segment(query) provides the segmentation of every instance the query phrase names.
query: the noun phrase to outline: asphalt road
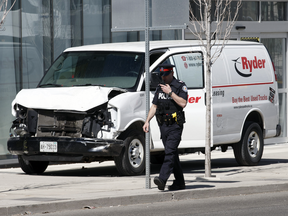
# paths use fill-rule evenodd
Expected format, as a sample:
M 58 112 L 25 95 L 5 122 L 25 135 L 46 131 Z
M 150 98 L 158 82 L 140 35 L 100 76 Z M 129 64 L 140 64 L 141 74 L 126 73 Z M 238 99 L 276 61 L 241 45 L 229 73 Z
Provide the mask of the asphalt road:
M 288 211 L 288 191 L 283 192 L 245 195 L 229 196 L 214 198 L 198 199 L 194 199 L 156 203 L 143 204 L 100 208 L 90 209 L 88 208 L 79 210 L 52 212 L 50 213 L 46 212 L 39 214 L 33 214 L 33 216 L 95 216 L 99 215 L 104 216 L 135 216 L 133 215 L 142 216 L 156 215 L 159 216 L 182 216 L 186 215 L 209 216 L 236 216 L 251 215 L 255 216 L 259 215 L 264 216 L 269 216 L 273 215 L 282 216 L 286 216 Z

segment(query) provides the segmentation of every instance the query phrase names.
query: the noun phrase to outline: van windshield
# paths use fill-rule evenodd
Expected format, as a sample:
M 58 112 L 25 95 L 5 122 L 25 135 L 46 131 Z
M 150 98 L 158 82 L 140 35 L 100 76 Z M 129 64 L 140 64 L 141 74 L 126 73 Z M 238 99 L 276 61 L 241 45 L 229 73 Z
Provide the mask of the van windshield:
M 92 85 L 110 87 L 116 87 L 128 89 L 134 87 L 139 76 L 140 76 L 144 62 L 144 53 L 135 53 L 113 52 L 100 52 L 86 51 L 84 52 L 68 52 L 64 53 L 54 62 L 41 81 L 38 87 L 57 87 L 84 86 L 88 86 Z

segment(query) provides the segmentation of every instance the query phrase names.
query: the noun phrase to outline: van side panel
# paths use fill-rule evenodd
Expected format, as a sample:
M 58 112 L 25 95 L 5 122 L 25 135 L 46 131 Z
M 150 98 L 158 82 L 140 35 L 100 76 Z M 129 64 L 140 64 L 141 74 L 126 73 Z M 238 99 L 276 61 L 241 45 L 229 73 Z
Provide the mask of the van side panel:
M 220 57 L 212 67 L 212 79 L 213 85 L 212 89 L 213 107 L 214 144 L 227 143 L 234 143 L 240 141 L 243 127 L 246 120 L 250 115 L 254 115 L 264 123 L 259 125 L 265 130 L 265 138 L 275 136 L 276 134 L 276 126 L 278 122 L 278 109 L 279 106 L 278 101 L 277 83 L 275 81 L 274 72 L 270 57 L 262 44 L 250 46 L 226 46 L 223 51 Z M 218 78 L 223 76 L 223 82 Z

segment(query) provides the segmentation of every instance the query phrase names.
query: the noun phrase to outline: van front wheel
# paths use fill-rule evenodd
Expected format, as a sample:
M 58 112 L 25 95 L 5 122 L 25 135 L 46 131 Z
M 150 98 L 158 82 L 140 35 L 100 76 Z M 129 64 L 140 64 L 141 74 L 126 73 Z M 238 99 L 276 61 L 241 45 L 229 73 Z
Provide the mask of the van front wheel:
M 259 125 L 260 124 L 254 123 L 249 123 L 251 124 L 247 124 L 244 128 L 244 132 L 242 135 L 241 141 L 239 143 L 235 143 L 233 146 L 234 155 L 236 160 L 239 165 L 257 165 L 260 161 L 262 157 L 264 145 L 263 134 L 262 130 Z
M 144 137 L 142 134 L 138 133 L 136 134 L 131 134 L 125 138 L 124 143 L 124 147 L 120 155 L 119 156 L 114 158 L 114 160 L 116 167 L 118 171 L 121 175 L 138 175 L 142 174 L 145 168 L 145 142 Z
M 25 159 L 20 155 L 18 155 L 18 159 L 21 169 L 27 174 L 42 174 L 47 168 L 49 164 L 49 161 L 30 161 Z

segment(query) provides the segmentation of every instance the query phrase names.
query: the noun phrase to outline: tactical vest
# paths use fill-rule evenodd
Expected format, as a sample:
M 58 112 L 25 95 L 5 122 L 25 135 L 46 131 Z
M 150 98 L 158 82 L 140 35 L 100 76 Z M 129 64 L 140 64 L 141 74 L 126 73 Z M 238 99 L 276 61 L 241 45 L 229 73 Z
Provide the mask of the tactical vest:
M 158 102 L 157 106 L 156 115 L 162 115 L 171 114 L 175 112 L 181 111 L 184 109 L 176 103 L 168 94 L 164 93 L 160 87 L 159 86 L 157 98 L 158 96 Z M 177 94 L 182 84 L 182 83 L 177 82 L 176 85 L 171 86 L 173 92 Z

